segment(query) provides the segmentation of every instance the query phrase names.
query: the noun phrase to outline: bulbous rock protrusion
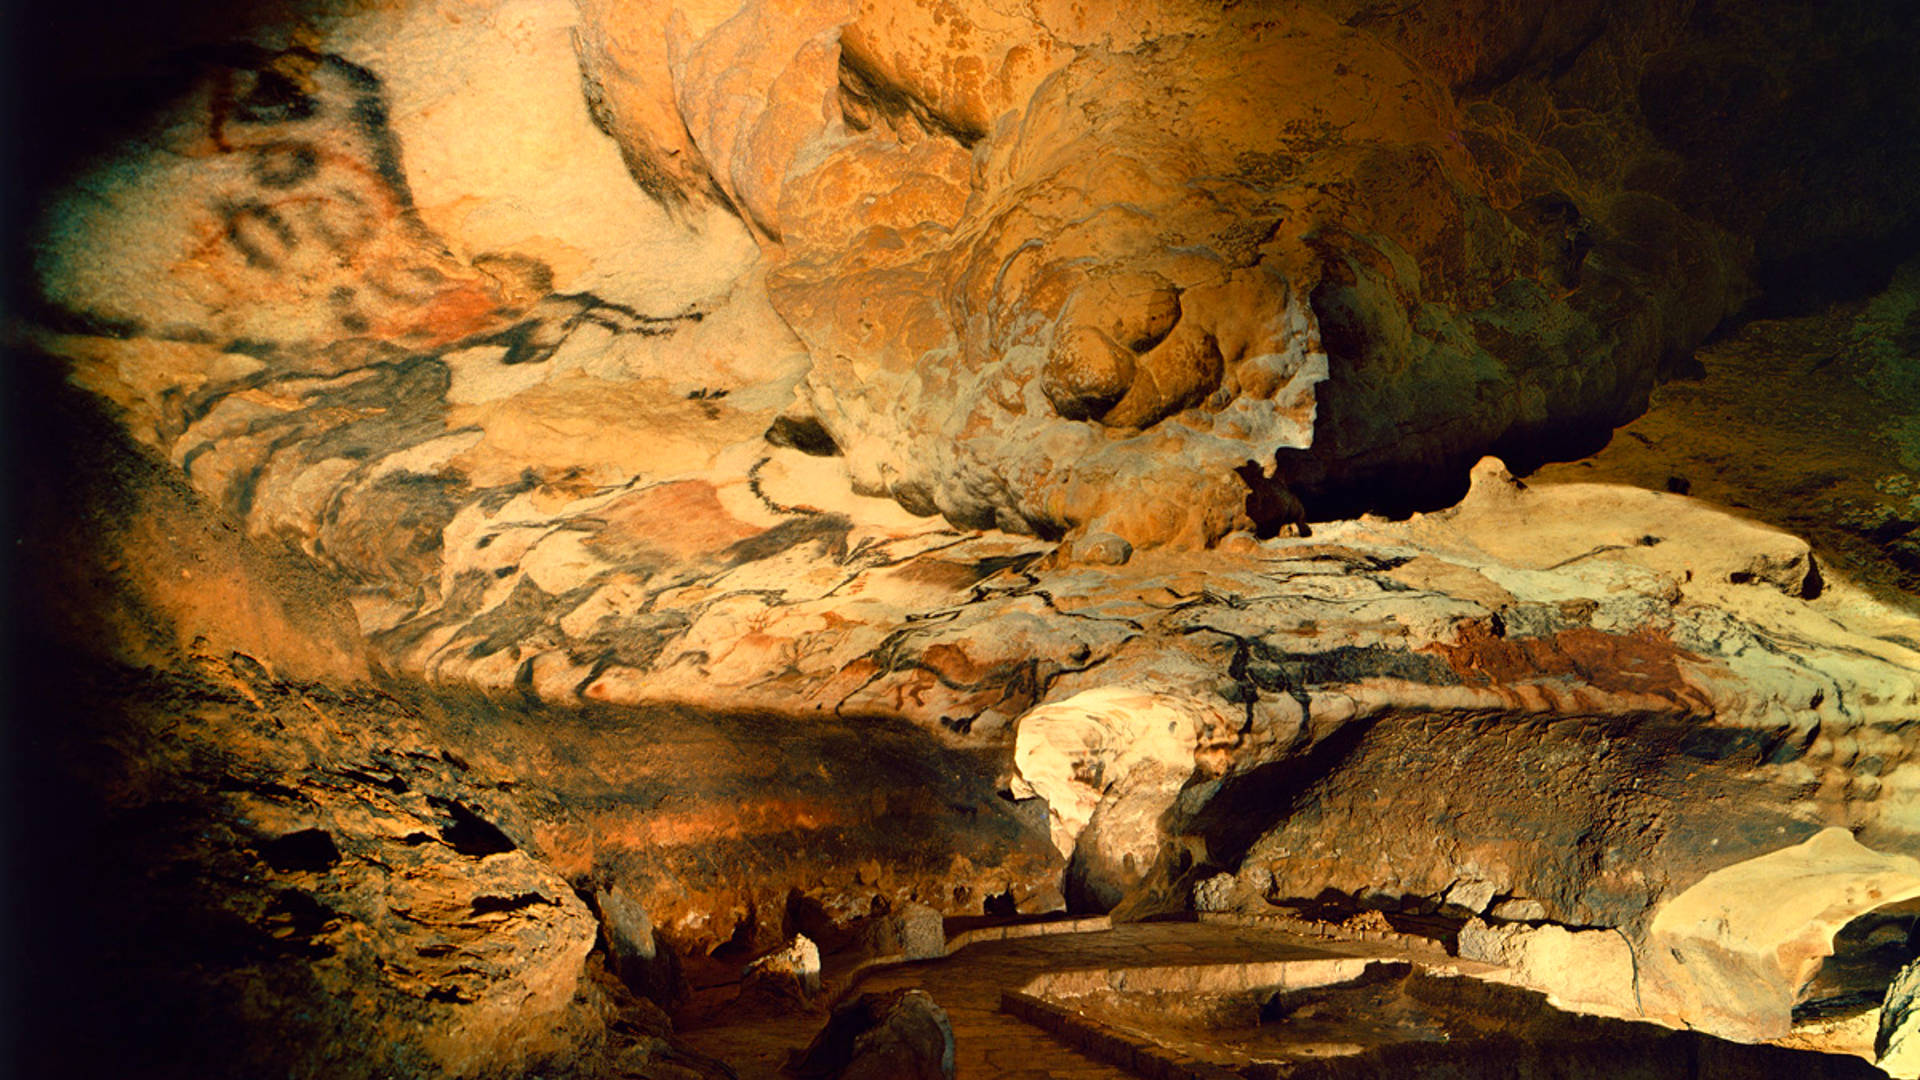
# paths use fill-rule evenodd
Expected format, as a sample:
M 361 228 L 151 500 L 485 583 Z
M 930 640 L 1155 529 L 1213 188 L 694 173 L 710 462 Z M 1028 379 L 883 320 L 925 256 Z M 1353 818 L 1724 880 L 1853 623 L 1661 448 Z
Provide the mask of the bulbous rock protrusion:
M 1135 377 L 1135 355 L 1096 327 L 1080 325 L 1061 330 L 1049 355 L 1043 374 L 1042 389 L 1060 416 L 1072 420 L 1098 420 L 1125 396 Z
M 1158 345 L 1174 328 L 1183 313 L 1179 290 L 1159 274 L 1145 273 L 1125 275 L 1099 282 L 1091 292 L 1100 310 L 1108 315 L 1108 321 L 1103 328 L 1116 340 L 1136 352 L 1143 353 Z
M 1166 341 L 1138 359 L 1135 382 L 1128 392 L 1102 419 L 1110 427 L 1145 429 L 1183 410 L 1200 405 L 1221 383 L 1226 363 L 1212 334 L 1188 324 L 1177 328 Z
M 1132 391 L 1139 372 L 1138 358 L 1160 345 L 1178 324 L 1181 314 L 1180 291 L 1163 277 L 1153 273 L 1125 273 L 1097 279 L 1080 288 L 1066 306 L 1042 376 L 1042 389 L 1060 416 L 1075 420 L 1101 420 Z

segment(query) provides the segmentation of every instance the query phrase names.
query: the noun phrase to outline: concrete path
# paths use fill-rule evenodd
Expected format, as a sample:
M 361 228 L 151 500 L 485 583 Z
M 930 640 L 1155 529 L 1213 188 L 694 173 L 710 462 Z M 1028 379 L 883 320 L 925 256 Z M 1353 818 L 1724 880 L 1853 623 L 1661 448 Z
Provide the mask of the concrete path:
M 946 959 L 884 968 L 865 978 L 854 993 L 915 987 L 925 990 L 947 1011 L 955 1034 L 958 1080 L 1129 1080 L 1131 1074 L 1078 1053 L 1037 1028 L 998 1011 L 1002 991 L 1019 989 L 1039 975 L 1074 970 L 1242 963 L 1374 954 L 1389 951 L 1366 943 L 1336 943 L 1251 927 L 1166 922 L 1121 925 L 1102 932 L 1062 934 L 972 945 Z M 820 1013 L 719 1024 L 681 1033 L 693 1049 L 728 1062 L 743 1080 L 782 1080 L 787 1051 L 804 1048 L 825 1021 Z

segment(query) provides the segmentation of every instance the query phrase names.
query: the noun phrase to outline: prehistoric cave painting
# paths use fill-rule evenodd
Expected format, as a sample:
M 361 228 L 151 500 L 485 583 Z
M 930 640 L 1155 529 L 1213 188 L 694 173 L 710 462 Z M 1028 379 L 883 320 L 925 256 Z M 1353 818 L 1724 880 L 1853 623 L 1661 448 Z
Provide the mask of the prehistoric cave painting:
M 489 405 L 557 377 L 628 381 L 660 366 L 647 345 L 703 319 L 699 309 L 655 316 L 589 293 L 560 291 L 546 263 L 518 252 L 488 252 L 463 261 L 424 224 L 412 200 L 380 81 L 372 72 L 339 57 L 304 49 L 276 51 L 230 50 L 201 74 L 148 146 L 105 166 L 54 209 L 41 262 L 43 292 L 67 311 L 66 326 L 118 326 L 124 347 L 81 347 L 72 357 L 75 380 L 125 406 L 134 427 L 255 533 L 288 540 L 368 589 L 413 603 L 437 598 L 442 530 L 466 504 L 567 479 L 567 467 L 476 478 L 457 455 L 488 435 Z M 728 388 L 710 386 L 692 407 L 711 406 Z
M 482 330 L 503 309 L 538 296 L 541 268 L 504 263 L 492 268 L 460 262 L 421 222 L 409 192 L 380 82 L 369 70 L 332 55 L 297 48 L 277 52 L 237 47 L 220 55 L 170 108 L 152 140 L 96 171 L 53 211 L 40 263 L 44 293 L 83 315 L 170 339 L 243 344 L 257 350 L 365 336 L 406 346 L 444 344 Z M 110 266 L 90 265 L 111 246 Z
M 424 224 L 412 199 L 381 83 L 372 72 L 337 56 L 298 48 L 278 52 L 236 47 L 205 70 L 148 144 L 103 167 L 66 195 L 48 216 L 40 250 L 43 295 L 80 325 L 109 325 L 148 337 L 210 343 L 238 353 L 322 352 L 351 341 L 430 351 L 487 341 L 493 335 L 521 335 L 510 363 L 549 354 L 575 323 L 586 319 L 616 333 L 663 333 L 697 312 L 654 317 L 585 293 L 556 294 L 552 270 L 538 258 L 512 252 L 487 252 L 462 261 Z M 90 278 L 82 264 L 108 248 L 114 228 L 126 230 L 109 261 L 121 279 Z
M 222 237 L 252 268 L 310 276 L 318 267 L 302 251 L 317 248 L 345 269 L 390 222 L 422 232 L 410 209 L 393 136 L 386 126 L 377 84 L 369 72 L 334 57 L 298 50 L 261 58 L 254 66 L 217 69 L 211 78 L 207 136 L 217 154 L 240 154 L 251 190 L 228 190 L 211 205 L 223 225 Z
M 1120 669 L 1168 670 L 1226 688 L 1239 724 L 1262 712 L 1309 719 L 1317 686 L 1387 679 L 1411 696 L 1475 694 L 1506 708 L 1547 690 L 1465 685 L 1414 643 L 1355 629 L 1400 618 L 1457 629 L 1487 613 L 1432 588 L 1409 591 L 1393 577 L 1410 555 L 1362 555 L 1336 544 L 1270 566 L 1235 587 L 1174 570 L 1115 598 L 1105 577 L 1063 571 L 1047 538 L 966 535 L 935 519 L 903 522 L 820 482 L 834 463 L 756 441 L 771 415 L 742 402 L 762 393 L 689 368 L 684 342 L 700 311 L 659 315 L 556 287 L 549 267 L 512 252 L 459 260 L 417 220 L 373 76 L 331 57 L 301 51 L 258 55 L 210 75 L 159 143 L 193 149 L 122 165 L 64 204 L 67 272 L 119 222 L 149 229 L 127 259 L 101 263 L 138 272 L 129 292 L 89 291 L 82 277 L 46 286 L 72 305 L 139 330 L 68 350 L 76 380 L 126 406 L 131 423 L 256 535 L 295 543 L 352 584 L 363 630 L 392 665 L 436 681 L 526 692 L 547 701 L 649 702 L 698 692 L 757 708 L 903 716 L 959 739 L 994 741 L 1025 709 Z M 1089 193 L 1153 195 L 1157 182 L 1116 180 L 1066 138 L 1056 165 L 1019 163 L 1048 149 L 1038 129 L 998 148 L 1028 195 L 981 219 L 952 205 L 952 228 L 889 254 L 879 232 L 859 251 L 903 289 L 925 259 L 957 259 L 912 294 L 996 333 L 1027 334 L 1040 304 L 1111 306 L 1116 319 L 1089 338 L 1148 355 L 1175 345 L 1186 323 L 1225 361 L 1225 323 L 1198 319 L 1205 305 L 1180 251 L 1145 226 L 1049 228 L 1039 212 L 1072 219 Z M 1190 446 L 1236 448 L 1225 469 L 1248 468 L 1242 443 L 1188 422 L 1191 406 L 1121 425 L 1131 390 L 1044 376 L 1052 356 L 1037 347 L 1006 353 L 1035 376 L 1025 389 L 940 379 L 938 364 L 908 365 L 925 386 L 912 408 L 944 414 L 953 451 L 989 472 L 1007 462 L 974 451 L 1053 453 L 1060 431 L 1094 448 L 1071 473 L 1100 491 L 1177 532 L 1198 522 L 1209 474 L 1191 465 Z M 1192 265 L 1226 267 L 1217 313 L 1278 318 L 1261 281 L 1299 300 L 1290 279 L 1270 273 L 1293 247 L 1268 245 L 1284 206 L 1252 233 L 1234 215 L 1179 207 L 1162 208 L 1207 243 Z M 784 296 L 858 299 L 835 254 L 807 286 L 805 211 L 782 217 Z M 1591 687 L 1597 701 L 1641 693 L 1639 707 L 1697 710 L 1688 687 L 1672 680 Z M 1008 406 L 1002 391 L 1045 406 L 1029 446 L 983 411 Z M 1292 626 L 1327 636 L 1331 669 L 1302 660 Z M 683 429 L 711 442 L 683 469 L 661 449 Z M 1093 88 L 1134 85 L 1112 57 L 1076 75 Z M 874 335 L 949 334 L 953 324 L 881 321 Z M 1232 158 L 1255 178 L 1303 175 L 1268 158 Z M 1192 396 L 1154 375 L 1156 402 L 1142 417 Z M 1397 266 L 1355 256 L 1354 290 Z M 873 441 L 848 447 L 856 476 L 878 462 Z M 858 374 L 816 354 L 814 381 Z M 151 208 L 162 188 L 177 218 L 115 215 Z M 898 146 L 944 161 L 943 136 Z M 1334 153 L 1322 128 L 1292 158 Z M 143 178 L 148 201 L 131 200 L 113 176 Z M 1212 523 L 1245 513 L 1241 484 Z M 982 498 L 1028 497 L 992 480 Z M 1100 203 L 1099 215 L 1132 222 L 1125 205 Z M 712 466 L 716 446 L 743 448 L 725 467 Z M 165 317 L 131 317 L 156 295 Z M 709 433 L 750 422 L 733 444 Z M 905 479 L 890 494 L 920 509 Z M 820 311 L 824 326 L 861 309 Z M 870 388 L 891 395 L 898 368 Z

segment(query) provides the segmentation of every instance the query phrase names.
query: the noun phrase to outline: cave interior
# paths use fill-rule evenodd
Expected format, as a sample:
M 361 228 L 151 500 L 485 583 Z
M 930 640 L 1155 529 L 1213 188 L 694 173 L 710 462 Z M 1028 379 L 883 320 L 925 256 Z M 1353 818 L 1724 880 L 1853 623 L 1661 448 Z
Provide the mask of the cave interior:
M 582 1080 L 806 1078 L 1920 1077 L 1920 6 L 1873 0 L 1149 0 L 1129 5 L 1022 0 L 73 0 L 6 9 L 4 496 L 6 649 L 1 1071 L 21 1077 Z

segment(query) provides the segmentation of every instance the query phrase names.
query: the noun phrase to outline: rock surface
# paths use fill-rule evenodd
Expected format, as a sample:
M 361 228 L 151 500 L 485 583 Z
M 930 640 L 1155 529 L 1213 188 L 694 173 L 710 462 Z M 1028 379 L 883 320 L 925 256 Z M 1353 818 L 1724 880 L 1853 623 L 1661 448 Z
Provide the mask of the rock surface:
M 674 954 L 661 939 L 644 907 L 632 899 L 619 884 L 594 892 L 593 901 L 612 972 L 636 993 L 667 1009 L 677 1006 L 685 995 Z
M 763 999 L 792 1002 L 801 1008 L 809 1003 L 822 987 L 820 950 L 805 934 L 796 935 L 786 946 L 757 959 L 746 967 L 742 982 L 742 998 L 748 1000 Z
M 1460 930 L 1457 955 L 1504 966 L 1514 984 L 1544 992 L 1555 1007 L 1584 1014 L 1636 1018 L 1642 1015 L 1636 982 L 1635 955 L 1626 937 L 1613 930 L 1570 931 L 1557 925 L 1491 927 L 1476 918 Z
M 1823 959 L 1832 954 L 1834 937 L 1847 923 L 1876 909 L 1920 896 L 1920 861 L 1909 855 L 1886 854 L 1866 848 L 1843 829 L 1826 829 L 1800 844 L 1717 870 L 1661 906 L 1649 924 L 1637 978 L 1642 1008 L 1650 1015 L 1683 1019 L 1690 1025 L 1747 1042 L 1786 1035 L 1797 995 Z
M 1580 461 L 1547 467 L 1528 479 L 1538 482 L 1619 482 L 1687 493 L 1802 536 L 1814 544 L 1828 566 L 1895 604 L 1912 607 L 1920 591 L 1920 424 L 1920 380 L 1914 376 L 1920 343 L 1920 268 L 1910 262 L 1876 295 L 1800 316 L 1755 321 L 1698 352 L 1698 371 L 1657 388 L 1648 413 L 1620 430 L 1603 451 Z
M 1510 102 L 1460 100 L 1438 43 L 1380 31 L 1335 5 L 1213 12 L 1175 0 L 1118 16 L 1032 4 L 1018 15 L 979 5 L 745 5 L 732 18 L 661 0 L 648 5 L 589 9 L 589 69 L 616 97 L 675 106 L 634 110 L 625 143 L 653 177 L 698 163 L 769 247 L 771 299 L 813 356 L 804 391 L 813 414 L 846 452 L 856 488 L 962 524 L 1043 535 L 1107 531 L 1132 544 L 1205 545 L 1240 527 L 1276 527 L 1299 515 L 1286 484 L 1338 501 L 1417 465 L 1439 483 L 1498 442 L 1523 443 L 1559 426 L 1608 426 L 1639 409 L 1660 356 L 1700 339 L 1742 295 L 1734 242 L 1653 194 L 1632 192 L 1513 115 Z M 1601 53 L 1629 81 L 1643 41 L 1610 50 L 1560 40 L 1560 64 Z M 1629 157 L 1653 141 L 1620 117 L 1588 121 Z M 671 58 L 639 72 L 615 62 L 622 50 Z M 1496 36 L 1514 19 L 1481 9 L 1478 28 Z M 1516 98 L 1542 89 L 1524 78 L 1510 87 Z
M 407 709 L 367 684 L 358 651 L 331 650 L 346 606 L 330 583 L 267 555 L 175 481 L 168 465 L 144 456 L 60 389 L 41 386 L 20 546 L 41 572 L 20 594 L 24 626 L 55 632 L 12 643 L 27 665 L 15 699 L 30 706 L 23 732 L 38 766 L 21 791 L 41 815 L 22 848 L 22 865 L 43 880 L 85 883 L 76 893 L 30 895 L 25 911 L 57 949 L 27 948 L 23 972 L 36 989 L 25 1030 L 32 1067 L 105 1075 L 142 1060 L 216 1075 L 471 1076 L 607 1046 L 607 1015 L 618 1010 L 587 973 L 594 921 L 569 884 L 529 850 L 527 828 L 499 763 L 462 758 Z M 61 620 L 87 624 L 91 637 L 65 638 Z
M 169 372 L 189 374 L 203 438 L 252 420 L 262 402 L 208 409 L 227 386 L 251 392 L 284 371 L 338 381 L 384 348 L 445 355 L 458 376 L 440 393 L 429 370 L 384 392 L 441 396 L 480 442 L 510 450 L 541 423 L 498 402 L 503 388 L 574 379 L 576 475 L 604 477 L 623 462 L 579 398 L 608 390 L 651 407 L 760 384 L 776 399 L 803 367 L 811 416 L 845 449 L 856 487 L 966 526 L 1116 535 L 1123 544 L 1200 543 L 1360 505 L 1442 502 L 1485 449 L 1535 458 L 1637 413 L 1660 363 L 1699 340 L 1743 299 L 1742 223 L 1687 216 L 1680 193 L 1647 189 L 1639 175 L 1672 159 L 1635 111 L 1590 108 L 1597 87 L 1658 78 L 1693 31 L 1652 21 L 1637 38 L 1586 10 L 1556 32 L 1489 9 L 1472 12 L 1477 34 L 1531 41 L 1507 54 L 1571 71 L 1558 80 L 1470 63 L 1427 22 L 1374 24 L 1334 5 L 1220 15 L 1171 1 L 1122 21 L 1037 8 L 1023 19 L 981 10 L 928 50 L 944 6 L 745 5 L 731 16 L 668 2 L 573 7 L 548 0 L 487 10 L 470 26 L 408 8 L 331 17 L 197 74 L 156 133 L 65 191 L 45 219 L 36 267 L 40 291 L 71 326 L 104 326 L 173 343 Z M 162 441 L 180 437 L 153 369 L 110 359 L 96 385 L 137 405 Z M 351 470 L 340 457 L 282 464 L 270 481 L 334 490 Z M 764 245 L 772 319 L 739 232 L 707 205 L 723 197 Z M 675 343 L 693 367 L 667 365 L 644 340 L 695 319 L 723 322 Z M 464 89 L 505 71 L 532 93 Z M 538 138 L 481 135 L 506 112 Z M 439 463 L 472 455 L 456 438 L 427 451 Z M 586 68 L 586 102 L 571 84 L 574 39 Z M 296 529 L 302 506 L 261 508 Z M 1709 162 L 1733 151 L 1688 143 Z
M 1681 866 L 1697 858 L 1710 866 L 1780 846 L 1776 839 L 1810 836 L 1809 819 L 1861 827 L 1864 841 L 1892 851 L 1913 850 L 1908 796 L 1881 789 L 1904 776 L 1898 765 L 1863 783 L 1851 769 L 1864 754 L 1907 754 L 1894 717 L 1906 710 L 1907 646 L 1885 656 L 1885 683 L 1838 706 L 1832 691 L 1801 682 L 1761 640 L 1805 641 L 1798 611 L 1873 608 L 1834 590 L 1811 602 L 1785 595 L 1805 591 L 1805 545 L 1739 523 L 1675 496 L 1598 487 L 1523 488 L 1489 470 L 1462 506 L 1403 526 L 1424 552 L 1449 552 L 1445 566 L 1415 558 L 1397 569 L 1401 579 L 1468 587 L 1500 613 L 1503 638 L 1463 636 L 1438 650 L 1469 685 L 1501 686 L 1503 672 L 1532 671 L 1509 704 L 1457 725 L 1390 713 L 1334 748 L 1346 779 L 1295 795 L 1285 825 L 1256 843 L 1247 859 L 1271 870 L 1278 896 L 1310 896 L 1326 884 L 1356 894 L 1370 889 L 1441 898 L 1462 879 L 1497 883 L 1497 896 L 1538 900 L 1550 919 L 1617 926 L 1690 876 Z M 1553 720 L 1514 727 L 1517 703 L 1543 693 Z M 1697 818 L 1687 809 L 1722 783 L 1736 803 Z M 1664 594 L 1675 604 L 1651 623 L 1640 603 Z M 1586 610 L 1585 630 L 1555 625 L 1564 612 Z M 1591 681 L 1589 689 L 1548 681 L 1548 670 Z M 1520 587 L 1556 598 L 1531 613 Z M 1727 619 L 1737 609 L 1761 620 L 1737 630 Z M 1611 721 L 1588 694 L 1621 702 Z M 1858 791 L 1879 805 L 1867 823 Z M 1752 695 L 1763 684 L 1777 688 L 1771 703 Z M 1423 781 L 1410 791 L 1403 779 L 1412 768 Z M 1853 663 L 1836 657 L 1836 674 Z
M 1811 599 L 1805 545 L 1672 496 L 1606 487 L 1524 489 L 1491 462 L 1461 507 L 1403 523 L 1353 522 L 1252 546 L 1239 557 L 1141 554 L 1121 569 L 1050 563 L 1048 546 L 1020 538 L 960 534 L 859 497 L 779 513 L 830 460 L 765 448 L 749 467 L 766 534 L 806 525 L 798 537 L 662 565 L 656 549 L 605 542 L 573 548 L 576 568 L 607 557 L 601 585 L 572 591 L 592 623 L 517 582 L 541 571 L 540 545 L 479 544 L 483 536 L 578 537 L 537 523 L 541 503 L 521 496 L 513 533 L 482 525 L 452 557 L 508 558 L 493 607 L 433 608 L 445 645 L 408 654 L 370 637 L 382 665 L 453 692 L 477 684 L 598 711 L 577 718 L 486 703 L 418 705 L 469 762 L 477 735 L 522 790 L 523 842 L 566 879 L 620 887 L 681 951 L 780 934 L 792 889 L 854 921 L 875 895 L 971 905 L 1015 887 L 1015 902 L 1058 881 L 1063 856 L 987 791 L 994 768 L 1010 769 L 1057 806 L 1070 896 L 1095 906 L 1152 904 L 1191 863 L 1235 866 L 1279 897 L 1346 892 L 1441 900 L 1462 888 L 1536 901 L 1544 918 L 1625 927 L 1711 871 L 1811 832 L 1808 820 L 1846 826 L 1885 851 L 1914 849 L 1910 743 L 1897 732 L 1920 695 L 1911 621 L 1835 584 Z M 740 726 L 699 721 L 695 738 L 612 704 L 657 710 L 672 703 L 764 708 L 764 719 Z M 697 740 L 717 736 L 722 746 L 782 747 L 781 786 L 730 773 Z M 557 514 L 612 540 L 659 519 L 580 512 L 561 500 Z M 674 539 L 741 544 L 693 503 L 674 519 Z M 920 763 L 943 756 L 979 778 L 931 799 Z M 541 679 L 539 671 L 611 645 L 597 678 Z M 583 955 L 594 925 L 570 893 L 526 885 L 499 902 L 544 895 L 575 910 Z M 677 817 L 633 813 L 691 782 L 703 793 Z M 731 849 L 755 868 L 746 884 L 699 868 Z M 831 837 L 852 857 L 823 869 L 816 837 Z M 887 734 L 882 715 L 918 725 L 932 737 Z M 627 626 L 650 626 L 647 652 L 628 647 Z M 1867 754 L 1881 762 L 1870 784 L 1851 766 Z M 456 815 L 418 832 L 462 827 Z
M 945 1013 L 924 990 L 905 990 L 888 993 L 867 993 L 835 1009 L 826 1026 L 804 1052 L 797 1053 L 787 1072 L 811 1080 L 953 1080 L 955 1073 L 954 1035 Z
M 1060 863 L 1045 839 L 1001 812 L 981 766 L 878 731 L 775 742 L 750 719 L 510 711 L 483 699 L 425 695 L 416 683 L 372 678 L 338 582 L 254 541 L 68 388 L 36 382 L 23 485 L 18 549 L 37 571 L 17 592 L 22 726 L 8 735 L 33 771 L 16 790 L 41 823 L 16 848 L 22 872 L 84 885 L 77 893 L 35 891 L 22 911 L 45 942 L 23 950 L 21 977 L 39 988 L 25 1016 L 29 1066 L 93 1076 L 153 1061 L 157 1075 L 467 1076 L 725 1075 L 674 1044 L 665 1014 L 629 996 L 629 987 L 671 1006 L 682 993 L 674 957 L 778 932 L 797 897 L 852 921 L 876 901 L 1046 891 Z M 854 761 L 883 795 L 833 782 Z M 1000 838 L 980 847 L 939 838 L 981 826 Z M 97 1031 L 103 1007 L 128 1020 Z M 860 856 L 823 865 L 820 849 Z M 719 763 L 752 761 L 744 776 Z
M 909 959 L 924 959 L 939 958 L 946 955 L 947 943 L 943 919 L 938 910 L 924 904 L 912 903 L 907 905 L 895 916 L 900 944 L 899 954 Z
M 83 886 L 31 900 L 29 922 L 71 955 L 32 954 L 39 1050 L 75 1051 L 78 1071 L 123 1074 L 141 1047 L 162 1075 L 720 1075 L 676 1045 L 661 1007 L 722 1009 L 744 962 L 805 935 L 830 959 L 929 950 L 942 916 L 1081 908 L 1153 915 L 1222 892 L 1238 907 L 1336 894 L 1367 905 L 1563 925 L 1485 931 L 1479 944 L 1567 1000 L 1726 1031 L 1775 1038 L 1828 943 L 1879 898 L 1823 892 L 1859 880 L 1900 894 L 1920 842 L 1920 623 L 1827 569 L 1806 542 L 1669 491 L 1517 481 L 1487 448 L 1529 465 L 1629 417 L 1655 378 L 1747 295 L 1746 277 L 1843 244 L 1851 226 L 1771 180 L 1736 214 L 1674 178 L 1852 169 L 1858 148 L 1789 161 L 1651 109 L 1645 88 L 1737 62 L 1701 43 L 1767 42 L 1767 0 L 1685 23 L 1652 6 L 1421 4 L 1392 15 L 1332 1 L 1258 11 L 1160 3 L 1119 14 L 1061 5 L 526 2 L 374 5 L 258 20 L 245 44 L 181 60 L 148 119 L 46 199 L 31 259 L 37 304 L 12 322 L 21 500 L 16 640 L 34 707 L 9 747 L 34 817 L 22 880 Z M 1874 300 L 1784 333 L 1795 361 L 1831 325 L 1857 329 L 1839 364 L 1854 386 L 1904 401 L 1911 272 Z M 1899 554 L 1905 421 L 1875 421 L 1874 503 L 1855 534 Z M 1711 921 L 1728 883 L 1786 862 L 1795 903 Z M 1903 222 L 1911 193 L 1835 186 Z M 1784 99 L 1858 81 L 1781 75 Z M 1399 521 L 1347 513 L 1450 502 Z M 1700 962 L 1660 974 L 1667 946 Z
M 1915 1002 L 1920 996 L 1920 962 L 1907 966 L 1888 986 L 1874 1043 L 1876 1062 L 1892 1076 L 1906 1079 L 1920 1074 L 1920 1015 L 1916 1014 Z

